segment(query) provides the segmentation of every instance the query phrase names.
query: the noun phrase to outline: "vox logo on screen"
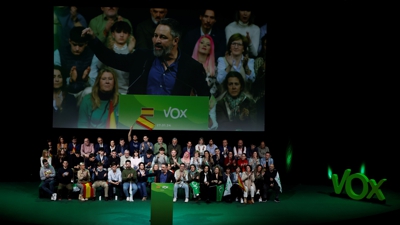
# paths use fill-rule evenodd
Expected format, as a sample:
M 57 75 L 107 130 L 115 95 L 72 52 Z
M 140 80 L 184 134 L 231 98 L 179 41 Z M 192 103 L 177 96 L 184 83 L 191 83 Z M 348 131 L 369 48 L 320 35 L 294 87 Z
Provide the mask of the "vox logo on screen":
M 380 187 L 387 179 L 382 179 L 377 183 L 374 179 L 370 179 L 365 175 L 361 173 L 357 173 L 350 175 L 351 171 L 350 169 L 346 169 L 340 182 L 337 174 L 332 174 L 332 181 L 335 193 L 337 194 L 341 194 L 344 186 L 346 191 L 346 192 L 349 197 L 355 200 L 360 200 L 364 198 L 371 199 L 375 193 L 377 197 L 380 201 L 386 200 Z M 362 190 L 360 194 L 355 193 L 352 186 L 352 181 L 355 179 L 359 179 L 362 183 Z M 368 189 L 370 185 L 371 189 Z
M 163 110 L 164 112 L 165 117 L 169 117 L 173 119 L 186 118 L 186 113 L 187 109 L 182 110 L 182 109 L 175 108 L 169 107 L 167 111 L 166 109 Z

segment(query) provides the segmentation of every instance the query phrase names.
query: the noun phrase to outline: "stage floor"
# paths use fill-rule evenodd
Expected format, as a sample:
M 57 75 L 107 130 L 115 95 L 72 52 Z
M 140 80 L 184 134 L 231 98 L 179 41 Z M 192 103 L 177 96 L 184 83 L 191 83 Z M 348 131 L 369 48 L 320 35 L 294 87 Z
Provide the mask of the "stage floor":
M 387 199 L 384 203 L 377 200 L 375 195 L 373 201 L 358 201 L 348 198 L 344 195 L 332 195 L 334 186 L 299 185 L 291 187 L 284 187 L 278 203 L 271 201 L 249 205 L 241 204 L 237 202 L 230 203 L 222 202 L 215 202 L 209 203 L 191 201 L 185 204 L 181 198 L 174 205 L 173 223 L 178 225 L 182 224 L 199 225 L 213 224 L 222 225 L 247 224 L 251 223 L 262 224 L 289 224 L 293 225 L 302 224 L 339 224 L 379 220 L 379 222 L 389 221 L 400 209 L 400 193 L 382 188 L 383 193 Z M 0 187 L 1 203 L 0 217 L 2 221 L 10 223 L 45 224 L 150 224 L 151 200 L 143 202 L 138 198 L 133 202 L 119 201 L 93 201 L 81 202 L 76 199 L 72 200 L 53 201 L 38 198 L 38 188 L 39 182 L 3 182 Z M 355 189 L 356 194 L 362 192 Z

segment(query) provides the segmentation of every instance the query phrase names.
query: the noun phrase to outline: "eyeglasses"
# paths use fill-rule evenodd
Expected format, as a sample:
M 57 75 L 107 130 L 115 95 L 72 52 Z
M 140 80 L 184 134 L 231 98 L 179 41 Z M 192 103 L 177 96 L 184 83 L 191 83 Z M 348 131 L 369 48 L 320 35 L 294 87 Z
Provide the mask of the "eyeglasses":
M 232 41 L 231 46 L 240 47 L 244 45 L 241 43 L 233 42 Z

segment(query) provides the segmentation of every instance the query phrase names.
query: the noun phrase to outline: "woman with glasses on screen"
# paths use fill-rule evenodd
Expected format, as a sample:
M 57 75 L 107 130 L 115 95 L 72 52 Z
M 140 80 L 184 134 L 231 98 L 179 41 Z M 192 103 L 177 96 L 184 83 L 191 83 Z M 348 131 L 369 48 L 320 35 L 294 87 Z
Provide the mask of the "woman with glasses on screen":
M 66 77 L 64 76 L 65 72 L 60 66 L 54 65 L 53 84 L 53 127 L 62 128 L 76 128 L 77 122 L 78 109 L 77 104 L 76 98 L 72 95 L 68 93 L 67 88 L 66 81 Z
M 239 33 L 235 33 L 229 38 L 227 46 L 228 51 L 226 53 L 224 57 L 219 57 L 217 64 L 217 82 L 222 85 L 225 80 L 227 75 L 230 71 L 235 71 L 241 74 L 245 83 L 243 87 L 246 92 L 250 91 L 251 84 L 254 82 L 255 78 L 254 59 L 248 57 L 248 39 L 243 35 Z M 222 91 L 226 91 L 223 86 L 222 87 Z
M 93 86 L 91 94 L 84 97 L 80 106 L 79 111 L 78 124 L 78 128 L 117 128 L 118 120 L 119 97 L 118 88 L 117 74 L 114 69 L 109 67 L 105 67 L 100 70 Z
M 217 102 L 216 111 L 217 121 L 219 125 L 217 130 L 230 131 L 251 131 L 255 129 L 256 123 L 257 114 L 254 100 L 248 94 L 244 92 L 244 88 L 245 82 L 242 76 L 239 72 L 234 71 L 230 71 L 227 75 L 223 83 L 224 88 L 227 90 L 221 97 Z

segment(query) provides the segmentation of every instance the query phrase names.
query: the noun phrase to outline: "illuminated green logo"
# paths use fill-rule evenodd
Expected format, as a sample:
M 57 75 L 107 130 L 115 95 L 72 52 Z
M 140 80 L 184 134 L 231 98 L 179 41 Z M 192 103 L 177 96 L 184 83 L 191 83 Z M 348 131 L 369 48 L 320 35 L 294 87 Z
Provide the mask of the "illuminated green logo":
M 343 188 L 345 185 L 346 194 L 351 198 L 355 200 L 360 200 L 364 198 L 371 199 L 374 194 L 376 194 L 377 198 L 381 201 L 385 200 L 385 197 L 382 192 L 379 188 L 387 179 L 381 179 L 378 184 L 374 179 L 370 179 L 365 175 L 361 173 L 357 173 L 350 175 L 351 171 L 350 169 L 345 169 L 343 176 L 339 183 L 338 175 L 333 173 L 332 177 L 332 181 L 335 193 L 338 194 L 342 193 Z M 362 191 L 359 195 L 355 193 L 352 187 L 352 179 L 359 179 L 362 183 Z M 369 188 L 371 185 L 371 190 L 368 194 Z

